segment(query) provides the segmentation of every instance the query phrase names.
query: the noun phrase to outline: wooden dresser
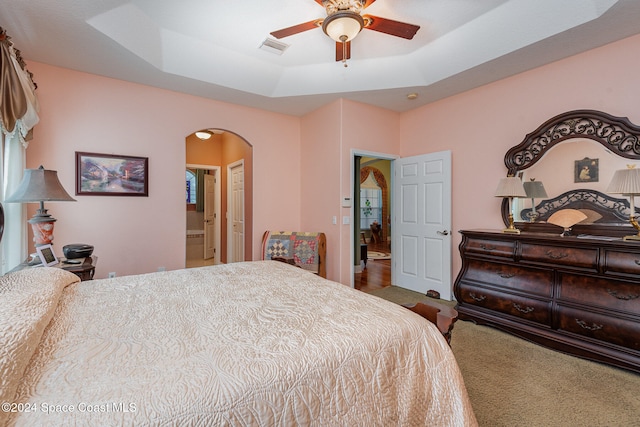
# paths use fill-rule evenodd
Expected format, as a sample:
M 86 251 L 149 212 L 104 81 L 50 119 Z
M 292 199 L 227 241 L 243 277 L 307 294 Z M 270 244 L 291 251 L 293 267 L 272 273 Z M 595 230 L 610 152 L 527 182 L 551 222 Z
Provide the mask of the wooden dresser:
M 640 372 L 640 242 L 628 242 L 621 239 L 603 240 L 595 238 L 561 237 L 557 234 L 536 233 L 508 234 L 500 231 L 475 230 L 461 232 L 463 238 L 459 247 L 462 258 L 462 268 L 455 282 L 454 289 L 460 318 L 492 326 L 553 349 L 585 358 Z

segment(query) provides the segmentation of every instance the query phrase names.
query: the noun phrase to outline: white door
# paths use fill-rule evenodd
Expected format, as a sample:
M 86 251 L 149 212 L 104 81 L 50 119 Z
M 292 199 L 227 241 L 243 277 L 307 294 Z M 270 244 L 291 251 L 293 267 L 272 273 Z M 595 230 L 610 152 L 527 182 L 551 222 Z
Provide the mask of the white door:
M 451 265 L 451 151 L 441 152 L 394 160 L 394 165 L 392 241 L 393 260 L 392 265 L 392 281 L 395 285 L 425 294 L 428 290 L 437 290 L 443 300 L 452 300 Z
M 228 218 L 229 230 L 228 234 L 231 238 L 228 239 L 228 249 L 227 262 L 238 262 L 244 260 L 244 162 L 240 161 L 229 166 L 228 181 L 229 185 L 228 198 L 228 208 L 229 214 Z
M 216 253 L 215 237 L 216 223 L 215 188 L 216 175 L 206 174 L 204 177 L 204 259 L 210 259 L 215 257 Z

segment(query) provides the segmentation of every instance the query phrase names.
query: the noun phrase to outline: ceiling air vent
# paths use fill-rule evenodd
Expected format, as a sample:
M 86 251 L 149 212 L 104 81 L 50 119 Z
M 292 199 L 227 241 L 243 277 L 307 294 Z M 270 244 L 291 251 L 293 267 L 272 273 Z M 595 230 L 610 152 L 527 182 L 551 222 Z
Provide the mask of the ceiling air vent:
M 263 41 L 259 48 L 268 52 L 273 53 L 278 55 L 282 55 L 285 50 L 290 46 L 286 44 L 272 39 L 268 38 Z

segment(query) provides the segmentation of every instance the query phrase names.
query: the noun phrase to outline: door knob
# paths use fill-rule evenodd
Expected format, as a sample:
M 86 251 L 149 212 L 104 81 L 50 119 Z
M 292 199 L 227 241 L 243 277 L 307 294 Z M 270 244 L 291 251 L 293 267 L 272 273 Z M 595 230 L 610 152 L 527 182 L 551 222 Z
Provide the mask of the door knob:
M 450 233 L 446 230 L 442 231 L 437 231 L 438 234 L 441 235 L 445 236 L 449 234 Z

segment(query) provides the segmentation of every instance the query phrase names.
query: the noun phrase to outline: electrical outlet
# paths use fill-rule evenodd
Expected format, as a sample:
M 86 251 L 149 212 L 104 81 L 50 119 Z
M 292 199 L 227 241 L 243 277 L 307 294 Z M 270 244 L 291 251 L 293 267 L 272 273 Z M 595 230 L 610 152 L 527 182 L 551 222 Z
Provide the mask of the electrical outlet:
M 115 278 L 116 276 L 116 272 L 109 272 L 108 274 L 108 278 Z

